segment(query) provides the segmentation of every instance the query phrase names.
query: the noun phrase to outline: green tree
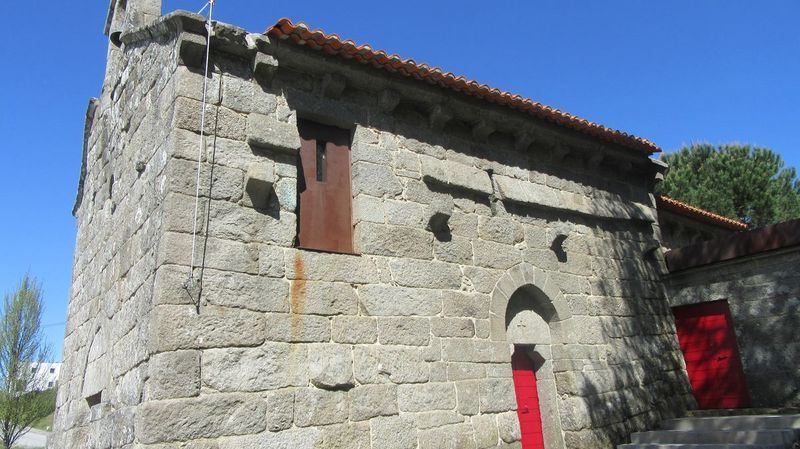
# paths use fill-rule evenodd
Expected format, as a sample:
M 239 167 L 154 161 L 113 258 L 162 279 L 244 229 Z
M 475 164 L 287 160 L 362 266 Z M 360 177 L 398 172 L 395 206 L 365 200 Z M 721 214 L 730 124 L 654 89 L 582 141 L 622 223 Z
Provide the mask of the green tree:
M 738 144 L 727 144 L 716 147 L 709 144 L 694 144 L 673 153 L 665 153 L 661 159 L 670 166 L 664 181 L 659 187 L 660 193 L 719 214 L 744 221 L 752 227 L 758 227 L 800 217 L 800 181 L 794 168 L 786 166 L 780 155 L 768 149 Z
M 51 395 L 41 394 L 35 390 L 40 389 L 39 380 L 32 369 L 36 363 L 46 360 L 49 351 L 42 338 L 41 318 L 43 309 L 40 284 L 36 280 L 25 275 L 15 292 L 4 295 L 0 320 L 0 440 L 6 448 L 10 448 L 15 441 L 28 430 L 33 422 L 49 413 L 52 408 Z

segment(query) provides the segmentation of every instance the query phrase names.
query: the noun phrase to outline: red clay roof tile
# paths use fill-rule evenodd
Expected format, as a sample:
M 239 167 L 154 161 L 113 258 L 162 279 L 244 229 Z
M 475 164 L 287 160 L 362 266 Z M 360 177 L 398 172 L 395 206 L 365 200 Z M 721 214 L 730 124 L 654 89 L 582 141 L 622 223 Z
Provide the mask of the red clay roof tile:
M 303 23 L 293 24 L 289 19 L 283 18 L 265 32 L 270 36 L 289 41 L 347 59 L 351 59 L 360 63 L 422 81 L 517 110 L 525 112 L 533 116 L 579 132 L 635 150 L 649 154 L 661 151 L 659 147 L 648 140 L 615 130 L 531 100 L 443 71 L 439 68 L 417 63 L 411 59 L 403 59 L 395 54 L 389 55 L 381 50 L 374 50 L 368 45 L 358 45 L 350 40 L 343 40 L 335 34 L 326 34 L 320 30 L 312 30 Z
M 658 195 L 656 198 L 657 204 L 657 208 L 667 210 L 697 219 L 738 231 L 743 231 L 748 229 L 748 225 L 740 221 L 728 218 L 718 214 L 696 207 L 664 195 Z

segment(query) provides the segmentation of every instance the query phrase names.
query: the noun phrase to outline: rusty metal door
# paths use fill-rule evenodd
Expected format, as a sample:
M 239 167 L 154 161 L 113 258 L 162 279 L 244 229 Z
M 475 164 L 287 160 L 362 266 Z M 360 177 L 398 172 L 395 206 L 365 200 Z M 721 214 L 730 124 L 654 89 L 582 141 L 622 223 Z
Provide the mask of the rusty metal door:
M 303 120 L 298 120 L 298 128 L 301 139 L 301 146 L 298 167 L 298 190 L 299 194 L 298 213 L 299 226 L 298 239 L 298 246 L 303 248 L 345 253 L 353 253 L 352 231 L 350 131 Z

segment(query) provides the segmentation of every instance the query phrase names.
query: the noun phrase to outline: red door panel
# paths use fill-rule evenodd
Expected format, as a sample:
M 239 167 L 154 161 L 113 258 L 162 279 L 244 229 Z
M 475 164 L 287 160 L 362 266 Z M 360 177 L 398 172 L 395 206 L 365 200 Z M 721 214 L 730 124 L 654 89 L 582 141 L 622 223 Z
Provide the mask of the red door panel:
M 513 377 L 517 402 L 517 412 L 520 424 L 522 440 L 521 441 L 522 449 L 544 449 L 539 402 L 535 373 L 533 364 L 522 348 L 516 348 L 512 358 Z
M 679 344 L 684 355 L 689 379 L 700 409 L 733 408 L 749 407 L 750 401 L 727 300 L 723 300 L 677 307 L 673 308 Z

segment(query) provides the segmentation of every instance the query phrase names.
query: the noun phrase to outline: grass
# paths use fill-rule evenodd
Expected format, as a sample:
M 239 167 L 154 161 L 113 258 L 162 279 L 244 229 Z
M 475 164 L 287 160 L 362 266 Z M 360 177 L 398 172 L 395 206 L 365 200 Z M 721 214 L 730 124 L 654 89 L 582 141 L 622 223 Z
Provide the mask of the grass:
M 54 414 L 50 412 L 50 414 L 34 422 L 31 427 L 42 430 L 48 431 L 52 430 Z

